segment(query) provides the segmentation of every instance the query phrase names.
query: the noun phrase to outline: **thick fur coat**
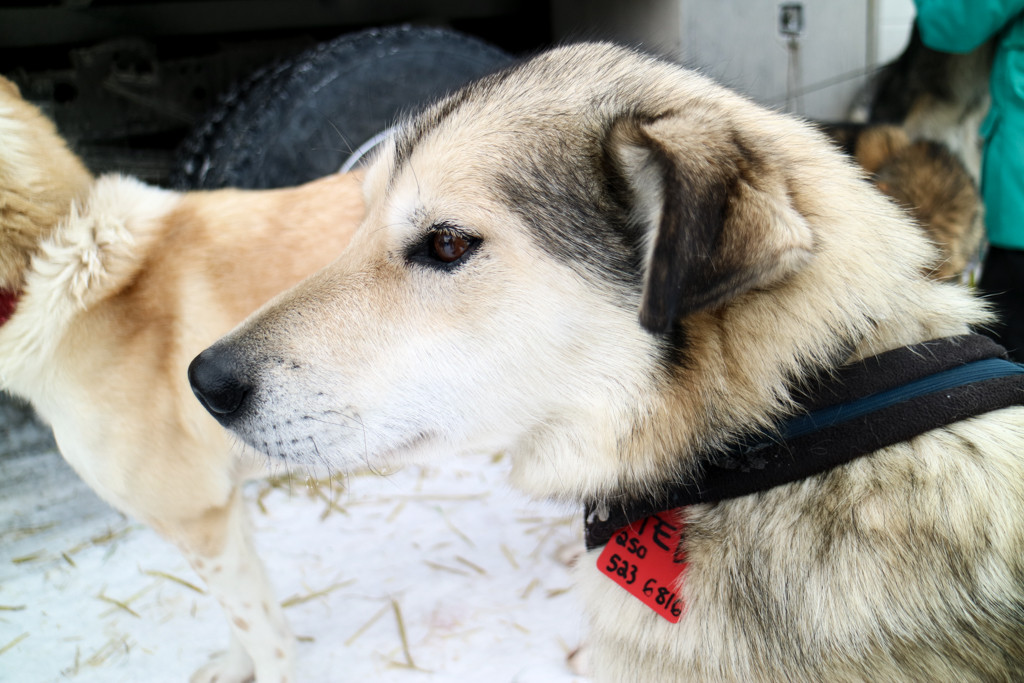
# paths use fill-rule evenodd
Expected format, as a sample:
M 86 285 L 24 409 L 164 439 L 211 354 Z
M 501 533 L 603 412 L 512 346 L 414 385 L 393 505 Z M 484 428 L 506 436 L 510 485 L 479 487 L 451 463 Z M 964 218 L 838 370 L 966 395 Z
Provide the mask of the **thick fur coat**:
M 228 652 L 202 667 L 192 680 L 230 683 L 292 680 L 293 636 L 251 541 L 238 486 L 261 460 L 248 453 L 196 403 L 185 375 L 192 356 L 273 296 L 318 269 L 344 248 L 363 212 L 358 175 L 337 175 L 292 189 L 252 192 L 231 190 L 176 194 L 117 174 L 94 179 L 61 140 L 51 122 L 19 96 L 17 88 L 0 77 L 0 289 L 17 300 L 13 316 L 0 327 L 0 387 L 30 402 L 52 429 L 62 455 L 104 500 L 152 527 L 181 549 L 228 616 L 233 638 Z
M 534 496 L 578 503 L 634 495 L 694 476 L 709 449 L 794 412 L 794 393 L 807 382 L 848 362 L 923 340 L 962 334 L 989 319 L 983 304 L 961 287 L 929 278 L 938 254 L 916 227 L 816 130 L 793 118 L 769 112 L 688 70 L 608 44 L 587 44 L 556 49 L 469 86 L 407 123 L 367 173 L 367 216 L 348 250 L 328 267 L 275 300 L 196 359 L 190 369 L 194 389 L 222 424 L 274 459 L 380 468 L 465 450 L 498 449 L 512 457 L 512 482 Z M 666 622 L 598 572 L 594 550 L 577 564 L 578 584 L 591 625 L 591 673 L 601 681 L 1011 681 L 1024 676 L 1024 408 L 1007 408 L 935 430 L 814 477 L 746 497 L 679 510 L 688 567 L 680 582 L 685 608 L 678 625 Z

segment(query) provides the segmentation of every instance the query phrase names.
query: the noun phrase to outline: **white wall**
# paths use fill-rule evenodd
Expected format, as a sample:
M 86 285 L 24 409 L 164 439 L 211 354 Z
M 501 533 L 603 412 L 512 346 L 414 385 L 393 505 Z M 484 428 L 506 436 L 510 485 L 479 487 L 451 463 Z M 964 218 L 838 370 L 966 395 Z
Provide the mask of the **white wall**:
M 897 56 L 905 44 L 914 13 L 912 0 L 803 0 L 804 30 L 792 40 L 779 33 L 780 5 L 791 0 L 642 0 L 634 3 L 609 0 L 553 0 L 553 26 L 561 38 L 610 38 L 641 45 L 668 54 L 767 105 L 823 120 L 845 120 L 851 102 L 873 68 Z
M 883 64 L 895 58 L 902 52 L 908 41 L 912 23 L 916 14 L 913 0 L 876 0 L 879 6 L 878 37 L 879 50 L 878 63 Z

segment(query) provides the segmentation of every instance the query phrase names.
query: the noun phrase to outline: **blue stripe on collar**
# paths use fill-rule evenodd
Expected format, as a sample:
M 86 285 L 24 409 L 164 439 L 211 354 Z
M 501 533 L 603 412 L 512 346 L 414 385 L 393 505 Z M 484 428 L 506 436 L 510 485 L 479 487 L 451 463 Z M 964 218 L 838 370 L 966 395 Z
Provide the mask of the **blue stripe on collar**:
M 748 434 L 721 451 L 704 453 L 702 468 L 697 476 L 667 479 L 659 486 L 640 487 L 658 493 L 639 497 L 625 492 L 585 504 L 585 532 L 588 549 L 603 545 L 620 528 L 656 513 L 694 504 L 713 503 L 762 491 L 820 474 L 861 456 L 913 438 L 928 431 L 1001 408 L 1024 405 L 1024 366 L 1005 360 L 1005 350 L 987 337 L 970 334 L 939 339 L 889 351 L 840 368 L 794 394 L 807 412 L 783 420 L 769 433 Z
M 993 358 L 975 362 L 937 373 L 902 386 L 859 399 L 792 418 L 783 424 L 778 438 L 782 440 L 791 440 L 886 408 L 892 405 L 930 394 L 982 381 L 1024 373 L 1024 366 L 1007 360 Z

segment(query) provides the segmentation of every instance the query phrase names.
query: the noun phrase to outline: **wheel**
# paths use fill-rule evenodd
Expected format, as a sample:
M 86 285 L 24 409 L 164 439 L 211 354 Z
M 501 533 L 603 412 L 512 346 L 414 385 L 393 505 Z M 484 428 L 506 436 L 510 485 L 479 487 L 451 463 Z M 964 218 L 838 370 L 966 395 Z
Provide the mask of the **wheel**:
M 402 115 L 471 80 L 491 72 L 512 61 L 508 54 L 479 40 L 452 31 L 432 28 L 395 27 L 348 34 L 317 46 L 294 58 L 263 69 L 231 89 L 209 116 L 182 144 L 171 185 L 179 189 L 211 189 L 223 187 L 270 188 L 299 184 L 339 170 L 347 161 L 351 164 Z

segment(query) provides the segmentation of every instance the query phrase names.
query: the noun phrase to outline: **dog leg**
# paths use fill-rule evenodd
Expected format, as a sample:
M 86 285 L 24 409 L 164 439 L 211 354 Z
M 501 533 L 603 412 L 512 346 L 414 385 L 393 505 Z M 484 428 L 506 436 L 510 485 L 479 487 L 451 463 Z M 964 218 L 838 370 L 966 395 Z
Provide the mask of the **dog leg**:
M 243 683 L 254 678 L 259 683 L 282 683 L 293 681 L 294 641 L 288 624 L 252 542 L 251 529 L 240 491 L 236 488 L 225 506 L 213 509 L 185 526 L 186 533 L 178 542 L 193 567 L 225 611 L 231 630 L 231 642 L 229 648 L 198 670 L 191 679 L 192 683 Z
M 195 671 L 189 679 L 190 683 L 215 683 L 240 681 L 247 682 L 255 680 L 255 670 L 253 660 L 246 651 L 244 646 L 235 635 L 232 628 L 228 650 L 217 654 L 208 662 Z

